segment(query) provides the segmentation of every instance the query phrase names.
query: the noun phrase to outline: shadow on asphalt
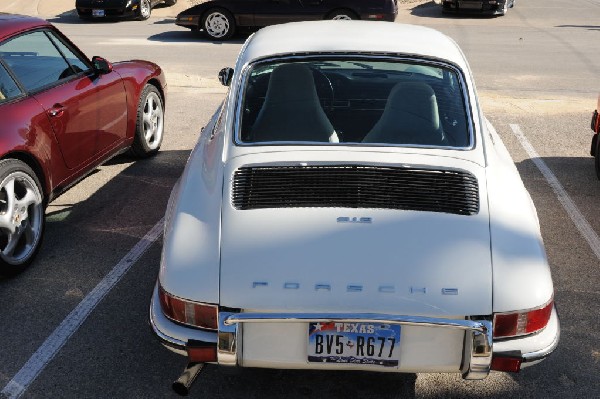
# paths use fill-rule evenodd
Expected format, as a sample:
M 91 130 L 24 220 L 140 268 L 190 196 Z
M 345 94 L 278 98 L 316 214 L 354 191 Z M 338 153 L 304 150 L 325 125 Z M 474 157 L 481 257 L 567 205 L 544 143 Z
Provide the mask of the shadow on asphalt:
M 352 398 L 377 398 L 381 399 L 394 398 L 415 398 L 415 390 L 416 374 L 377 373 L 373 372 L 329 371 L 281 370 L 259 369 L 241 369 L 235 373 L 228 372 L 219 367 L 209 365 L 199 376 L 192 389 L 191 396 L 200 398 L 204 397 L 217 398 L 284 398 L 288 399 L 315 398 L 343 399 Z
M 154 24 L 173 24 L 177 21 L 176 20 L 175 18 L 165 18 L 163 19 L 158 20 L 154 22 L 152 23 Z
M 600 31 L 600 25 L 594 26 L 596 25 L 558 25 L 555 27 L 562 28 L 581 28 L 594 31 Z
M 176 43 L 185 43 L 189 42 L 198 43 L 198 42 L 211 43 L 217 45 L 239 44 L 243 44 L 250 34 L 245 32 L 236 33 L 233 39 L 225 41 L 215 41 L 208 39 L 205 35 L 200 32 L 188 31 L 167 31 L 148 37 L 149 41 Z
M 63 13 L 51 18 L 49 18 L 46 20 L 52 23 L 71 24 L 81 24 L 112 23 L 116 23 L 122 21 L 122 19 L 111 18 L 93 19 L 80 19 L 77 15 L 76 10 L 72 10 Z
M 482 18 L 486 19 L 491 18 L 495 18 L 495 16 L 484 15 L 477 13 L 460 13 L 462 14 L 454 13 L 443 13 L 441 5 L 431 2 L 420 4 L 410 9 L 410 14 L 414 16 L 428 18 L 442 18 L 449 19 L 447 18 L 458 19 L 465 19 Z

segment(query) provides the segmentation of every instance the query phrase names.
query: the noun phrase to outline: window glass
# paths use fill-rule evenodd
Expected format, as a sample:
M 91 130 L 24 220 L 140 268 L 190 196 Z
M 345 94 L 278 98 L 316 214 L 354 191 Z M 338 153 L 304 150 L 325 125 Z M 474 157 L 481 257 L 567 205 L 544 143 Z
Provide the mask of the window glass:
M 15 97 L 21 94 L 21 90 L 19 89 L 17 85 L 12 78 L 0 63 L 0 103 Z
M 30 91 L 35 90 L 54 83 L 72 74 L 72 70 L 65 60 L 45 33 L 38 31 L 31 33 L 25 34 L 0 45 L 0 56 L 8 65 L 25 88 Z
M 53 41 L 62 53 L 67 59 L 68 63 L 72 66 L 74 73 L 77 73 L 88 70 L 89 68 L 84 59 L 82 59 L 69 48 L 66 45 L 63 41 L 52 32 L 48 32 Z
M 362 58 L 328 58 L 310 59 L 302 62 L 274 61 L 255 64 L 246 74 L 238 135 L 238 140 L 244 143 L 267 143 L 340 144 L 452 147 L 471 147 L 471 141 L 464 95 L 460 85 L 461 80 L 454 69 L 437 64 Z

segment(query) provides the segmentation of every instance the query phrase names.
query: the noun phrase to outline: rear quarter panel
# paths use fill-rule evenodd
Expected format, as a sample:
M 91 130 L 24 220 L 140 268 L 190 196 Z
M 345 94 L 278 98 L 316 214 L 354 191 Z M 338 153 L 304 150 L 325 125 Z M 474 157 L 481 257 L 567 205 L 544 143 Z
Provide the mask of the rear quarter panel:
M 511 157 L 499 136 L 489 121 L 485 120 L 486 140 L 488 195 L 490 214 L 490 225 L 493 272 L 493 312 L 507 312 L 535 308 L 547 303 L 553 297 L 553 284 L 541 234 L 536 210 L 532 200 L 523 183 Z
M 222 159 L 224 132 L 224 123 L 217 123 L 221 108 L 219 108 L 201 134 L 198 142 L 191 154 L 181 178 L 173 190 L 167 207 L 163 248 L 159 278 L 160 285 L 168 292 L 176 296 L 203 302 L 219 303 L 219 283 L 221 216 L 223 175 Z

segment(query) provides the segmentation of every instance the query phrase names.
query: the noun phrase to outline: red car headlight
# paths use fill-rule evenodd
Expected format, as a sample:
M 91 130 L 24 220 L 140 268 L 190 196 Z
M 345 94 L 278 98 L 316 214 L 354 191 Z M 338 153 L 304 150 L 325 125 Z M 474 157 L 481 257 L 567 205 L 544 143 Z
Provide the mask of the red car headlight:
M 530 334 L 541 330 L 547 325 L 551 315 L 554 303 L 552 299 L 549 302 L 540 308 L 518 312 L 506 313 L 500 313 L 494 314 L 493 329 L 493 338 L 503 338 L 520 336 Z
M 218 330 L 218 306 L 211 304 L 200 303 L 183 299 L 172 295 L 159 286 L 159 296 L 161 308 L 164 314 L 171 320 L 190 326 L 205 329 Z

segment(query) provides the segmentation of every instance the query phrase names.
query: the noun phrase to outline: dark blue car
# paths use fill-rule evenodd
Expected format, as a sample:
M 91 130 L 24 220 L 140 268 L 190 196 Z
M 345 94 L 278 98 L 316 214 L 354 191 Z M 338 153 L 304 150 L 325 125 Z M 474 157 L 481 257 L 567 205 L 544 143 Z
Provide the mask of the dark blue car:
M 346 20 L 371 20 L 394 21 L 397 14 L 397 0 L 212 0 L 192 7 L 180 13 L 177 18 L 176 24 L 197 31 L 202 31 L 213 40 L 225 40 L 230 38 L 238 27 L 261 27 L 288 22 L 329 19 Z

